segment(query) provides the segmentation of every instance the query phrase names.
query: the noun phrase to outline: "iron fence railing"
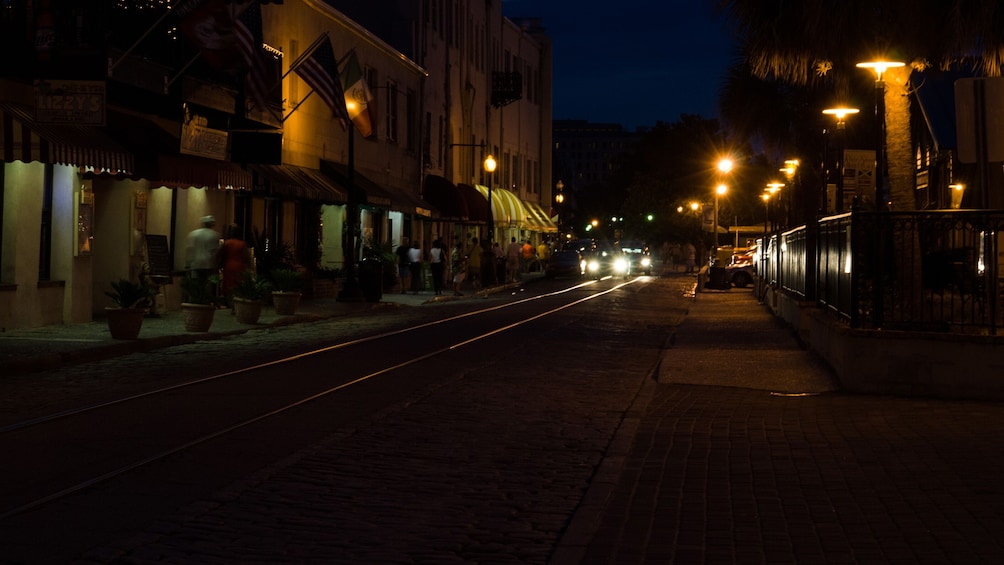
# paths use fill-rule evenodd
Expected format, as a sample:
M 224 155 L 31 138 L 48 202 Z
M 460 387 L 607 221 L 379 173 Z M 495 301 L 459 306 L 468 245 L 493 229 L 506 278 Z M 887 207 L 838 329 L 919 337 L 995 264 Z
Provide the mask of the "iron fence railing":
M 820 219 L 813 234 L 804 226 L 779 235 L 779 250 L 771 239 L 760 258 L 766 283 L 774 284 L 799 297 L 812 300 L 848 321 L 854 327 L 987 334 L 995 335 L 1002 324 L 1002 266 L 1004 259 L 1004 211 L 856 212 Z

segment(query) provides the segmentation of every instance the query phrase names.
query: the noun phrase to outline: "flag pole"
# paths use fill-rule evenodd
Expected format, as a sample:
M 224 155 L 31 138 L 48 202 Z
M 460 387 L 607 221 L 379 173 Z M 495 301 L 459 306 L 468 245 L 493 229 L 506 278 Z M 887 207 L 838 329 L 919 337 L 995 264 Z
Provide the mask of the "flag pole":
M 346 236 L 343 240 L 343 254 L 345 258 L 345 279 L 339 292 L 338 301 L 357 302 L 363 298 L 357 275 L 356 254 L 356 233 L 358 224 L 359 206 L 357 192 L 354 185 L 354 134 L 355 128 L 354 124 L 350 124 L 348 138 L 347 204 L 346 217 L 347 223 Z
M 297 111 L 300 106 L 315 92 L 313 89 L 299 101 L 286 116 L 281 119 L 282 124 Z
M 128 56 L 134 51 L 143 40 L 169 16 L 175 11 L 176 7 L 170 7 L 167 11 L 142 34 L 118 59 L 110 64 L 108 70 L 108 76 L 112 76 L 115 68 Z
M 328 36 L 328 32 L 324 32 L 300 55 L 290 65 L 288 70 L 280 77 L 280 81 L 285 78 L 297 68 L 319 47 L 323 39 L 324 39 Z

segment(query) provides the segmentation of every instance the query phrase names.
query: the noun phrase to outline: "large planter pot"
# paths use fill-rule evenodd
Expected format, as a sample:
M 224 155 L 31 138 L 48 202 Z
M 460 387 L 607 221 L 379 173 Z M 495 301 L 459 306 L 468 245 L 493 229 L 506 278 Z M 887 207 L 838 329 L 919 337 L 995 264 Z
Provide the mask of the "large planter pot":
M 132 308 L 106 307 L 105 311 L 108 325 L 111 336 L 115 339 L 137 339 L 139 333 L 146 313 L 146 308 Z
M 242 324 L 257 324 L 262 312 L 263 303 L 259 301 L 239 298 L 234 298 L 233 301 L 235 316 L 237 321 Z
M 185 330 L 191 332 L 207 332 L 212 324 L 216 310 L 215 305 L 211 305 L 188 303 L 182 303 L 181 306 Z
M 301 296 L 301 292 L 279 291 L 273 291 L 272 296 L 275 309 L 277 314 L 282 315 L 292 315 L 296 312 Z

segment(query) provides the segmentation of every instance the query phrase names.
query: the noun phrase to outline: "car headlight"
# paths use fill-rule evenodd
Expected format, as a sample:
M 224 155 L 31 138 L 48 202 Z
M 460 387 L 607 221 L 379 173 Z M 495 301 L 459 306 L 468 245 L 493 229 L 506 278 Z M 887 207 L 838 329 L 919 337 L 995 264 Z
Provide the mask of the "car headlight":
M 643 267 L 647 267 L 651 265 L 651 261 L 649 257 L 643 257 L 641 260 L 641 264 Z
M 619 273 L 627 272 L 628 268 L 628 261 L 623 258 L 617 258 L 613 264 L 614 270 Z
M 599 270 L 599 262 L 595 260 L 592 260 L 587 263 L 587 267 L 590 272 L 595 272 Z

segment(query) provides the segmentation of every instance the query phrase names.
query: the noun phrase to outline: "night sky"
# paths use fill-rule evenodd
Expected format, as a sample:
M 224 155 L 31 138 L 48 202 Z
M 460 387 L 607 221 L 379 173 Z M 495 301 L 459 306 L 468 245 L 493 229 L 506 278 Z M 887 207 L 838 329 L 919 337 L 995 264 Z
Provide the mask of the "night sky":
M 696 114 L 709 118 L 717 117 L 717 93 L 727 69 L 735 59 L 734 45 L 721 20 L 715 16 L 708 2 L 693 0 L 620 0 L 616 2 L 601 2 L 593 0 L 503 0 L 503 12 L 508 17 L 539 17 L 554 46 L 554 119 L 586 119 L 594 122 L 619 123 L 631 130 L 639 126 L 652 126 L 658 121 L 675 122 L 681 114 Z

